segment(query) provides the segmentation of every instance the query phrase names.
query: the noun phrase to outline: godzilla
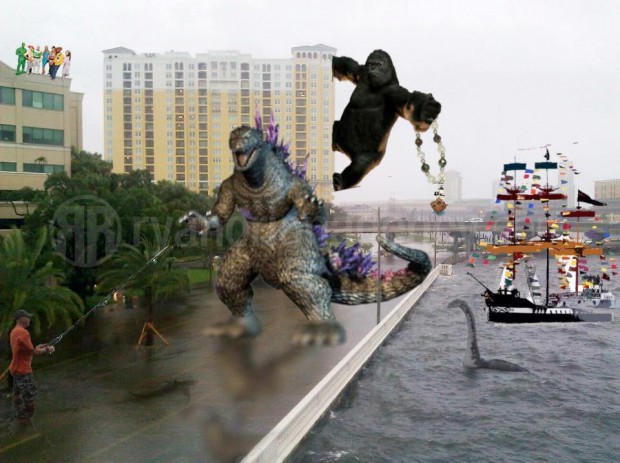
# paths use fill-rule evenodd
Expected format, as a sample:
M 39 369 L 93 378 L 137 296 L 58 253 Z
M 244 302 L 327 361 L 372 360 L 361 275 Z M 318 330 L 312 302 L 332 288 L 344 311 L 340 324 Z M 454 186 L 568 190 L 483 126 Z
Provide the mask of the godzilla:
M 370 255 L 363 252 L 359 244 L 347 247 L 343 244 L 331 247 L 327 244 L 327 235 L 323 225 L 326 215 L 324 204 L 317 199 L 305 178 L 304 169 L 291 165 L 287 146 L 278 142 L 278 128 L 272 120 L 264 135 L 261 120 L 257 117 L 256 128 L 244 126 L 235 129 L 230 133 L 229 144 L 234 162 L 234 171 L 220 186 L 213 209 L 206 215 L 191 211 L 181 219 L 193 231 L 201 233 L 223 227 L 237 208 L 245 219 L 244 234 L 231 247 L 222 260 L 216 284 L 217 295 L 232 313 L 231 320 L 208 328 L 206 334 L 234 338 L 259 335 L 262 329 L 252 304 L 252 282 L 260 275 L 266 283 L 284 292 L 303 313 L 308 322 L 293 335 L 293 343 L 300 345 L 336 345 L 345 341 L 345 331 L 334 315 L 330 302 L 351 305 L 377 302 L 376 275 L 372 273 L 372 261 Z M 408 261 L 407 268 L 381 276 L 381 300 L 389 300 L 410 291 L 422 282 L 433 267 L 427 254 L 378 237 L 383 249 Z

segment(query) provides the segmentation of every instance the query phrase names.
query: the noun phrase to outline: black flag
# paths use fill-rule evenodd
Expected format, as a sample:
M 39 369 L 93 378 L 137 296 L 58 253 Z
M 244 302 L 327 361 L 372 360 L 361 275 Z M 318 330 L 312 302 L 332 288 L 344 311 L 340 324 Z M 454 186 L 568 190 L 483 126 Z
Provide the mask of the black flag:
M 608 204 L 593 199 L 589 196 L 580 190 L 578 190 L 578 194 L 577 201 L 586 203 L 597 206 L 605 206 Z
M 544 157 L 546 160 L 550 160 L 550 154 L 548 148 L 546 148 L 546 155 L 545 153 Z

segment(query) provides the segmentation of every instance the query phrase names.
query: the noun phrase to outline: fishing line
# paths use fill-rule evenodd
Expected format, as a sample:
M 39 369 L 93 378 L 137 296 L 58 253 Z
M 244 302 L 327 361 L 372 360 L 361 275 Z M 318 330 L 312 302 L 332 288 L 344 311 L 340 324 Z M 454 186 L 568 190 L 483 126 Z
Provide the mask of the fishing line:
M 168 249 L 171 245 L 167 245 L 141 267 L 107 294 L 107 296 L 90 309 L 71 326 L 58 336 L 44 345 L 50 346 L 54 346 L 60 342 L 66 335 L 76 328 L 78 324 L 84 320 L 98 308 L 107 304 L 107 303 L 114 294 L 121 289 L 131 280 L 145 269 L 149 265 L 157 259 L 162 253 Z

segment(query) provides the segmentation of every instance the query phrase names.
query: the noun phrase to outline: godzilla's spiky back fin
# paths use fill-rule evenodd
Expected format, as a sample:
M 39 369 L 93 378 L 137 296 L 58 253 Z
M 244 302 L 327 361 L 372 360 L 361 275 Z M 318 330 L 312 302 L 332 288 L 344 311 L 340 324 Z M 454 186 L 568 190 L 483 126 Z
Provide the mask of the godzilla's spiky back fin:
M 381 300 L 384 301 L 392 299 L 410 291 L 423 282 L 426 277 L 433 267 L 429 257 L 424 251 L 408 248 L 380 236 L 376 239 L 384 249 L 408 262 L 407 267 L 394 273 L 382 275 L 380 284 Z M 331 279 L 330 283 L 332 287 L 332 302 L 348 305 L 354 305 L 377 302 L 377 292 L 376 277 L 372 275 L 362 279 L 354 279 L 343 277 L 336 279 Z

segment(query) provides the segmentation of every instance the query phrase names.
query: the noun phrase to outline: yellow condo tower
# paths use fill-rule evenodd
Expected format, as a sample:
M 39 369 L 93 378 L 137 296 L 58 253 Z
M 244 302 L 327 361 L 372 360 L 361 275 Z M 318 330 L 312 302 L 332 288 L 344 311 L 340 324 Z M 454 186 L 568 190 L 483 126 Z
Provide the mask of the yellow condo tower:
M 282 59 L 259 59 L 237 51 L 212 51 L 192 57 L 188 52 L 140 53 L 122 47 L 104 50 L 104 157 L 113 162 L 115 172 L 128 172 L 135 169 L 148 169 L 156 181 L 165 180 L 182 183 L 192 191 L 211 193 L 232 171 L 234 165 L 227 146 L 230 130 L 240 125 L 254 125 L 255 110 L 259 110 L 266 124 L 272 112 L 280 128 L 280 138 L 290 146 L 294 161 L 307 163 L 308 179 L 311 185 L 316 185 L 317 196 L 331 201 L 333 192 L 332 183 L 334 164 L 331 148 L 331 130 L 334 117 L 334 87 L 331 75 L 331 59 L 337 49 L 323 45 L 292 47 L 291 57 Z

